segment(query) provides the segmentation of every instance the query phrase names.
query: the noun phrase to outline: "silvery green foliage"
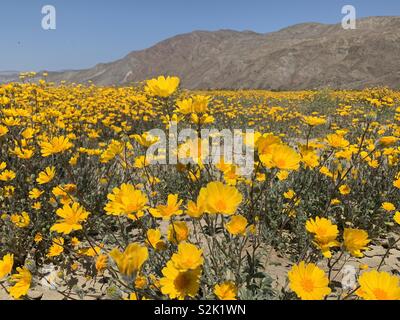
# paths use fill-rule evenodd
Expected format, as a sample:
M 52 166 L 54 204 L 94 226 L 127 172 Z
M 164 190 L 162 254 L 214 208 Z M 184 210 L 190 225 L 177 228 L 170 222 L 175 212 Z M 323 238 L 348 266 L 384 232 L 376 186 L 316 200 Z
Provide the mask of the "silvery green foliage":
M 251 284 L 251 285 L 246 287 L 239 290 L 239 296 L 241 300 L 276 300 L 278 297 L 277 293 L 272 288 L 272 283 L 273 281 L 271 277 L 265 273 L 260 272 L 257 277 L 260 277 L 260 281 L 256 284 L 256 283 Z

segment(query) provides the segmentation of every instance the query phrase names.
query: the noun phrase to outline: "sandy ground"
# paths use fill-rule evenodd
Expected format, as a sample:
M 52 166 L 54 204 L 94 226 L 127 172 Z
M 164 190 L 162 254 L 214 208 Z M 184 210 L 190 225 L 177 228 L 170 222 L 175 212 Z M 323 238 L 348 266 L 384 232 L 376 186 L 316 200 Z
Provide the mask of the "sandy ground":
M 343 258 L 337 263 L 333 269 L 332 276 L 336 282 L 340 283 L 348 270 L 348 266 L 353 266 L 358 273 L 360 269 L 360 265 L 367 265 L 372 269 L 377 268 L 381 261 L 387 250 L 383 246 L 377 245 L 373 245 L 369 251 L 365 252 L 364 258 L 360 259 L 351 258 L 347 256 Z M 287 259 L 279 255 L 273 250 L 271 250 L 270 257 L 266 269 L 266 273 L 270 275 L 273 280 L 273 287 L 279 289 L 287 285 L 287 273 L 293 264 Z M 63 295 L 45 286 L 39 284 L 30 290 L 29 296 L 32 298 L 47 300 L 60 300 L 64 298 Z M 400 274 L 400 248 L 391 249 L 380 270 L 391 272 L 396 274 Z M 85 300 L 98 299 L 105 299 L 106 293 L 105 294 L 106 285 L 102 289 L 101 284 L 96 283 L 92 280 L 87 280 L 83 277 L 79 277 L 79 286 L 85 283 L 87 287 L 92 287 L 94 292 L 91 297 L 85 297 Z M 12 300 L 2 288 L 0 291 L 0 300 Z M 326 262 L 322 261 L 319 266 L 328 271 Z M 78 294 L 71 295 L 76 299 L 80 299 Z
M 334 281 L 341 282 L 348 271 L 347 267 L 351 266 L 355 268 L 356 272 L 363 272 L 359 267 L 365 265 L 372 269 L 377 269 L 381 261 L 387 250 L 382 246 L 378 245 L 370 246 L 370 250 L 365 252 L 364 258 L 358 259 L 354 258 L 347 255 L 341 258 L 339 262 L 333 267 L 332 278 Z M 266 273 L 270 275 L 273 279 L 275 288 L 281 288 L 287 285 L 287 273 L 293 265 L 290 261 L 277 255 L 273 251 L 270 263 L 266 268 Z M 385 271 L 399 275 L 400 271 L 400 248 L 395 248 L 390 251 L 379 271 Z M 327 259 L 320 261 L 319 266 L 326 271 L 328 272 Z
M 340 283 L 348 270 L 349 265 L 354 267 L 356 272 L 360 272 L 360 266 L 367 265 L 372 269 L 376 269 L 379 265 L 387 251 L 383 241 L 382 244 L 369 245 L 370 250 L 364 252 L 364 257 L 361 259 L 352 258 L 348 254 L 344 254 L 338 263 L 333 267 L 331 277 L 335 282 Z M 279 290 L 288 288 L 287 278 L 287 274 L 293 265 L 291 261 L 270 248 L 260 249 L 265 251 L 267 259 L 262 259 L 261 263 L 265 265 L 265 271 L 273 280 L 273 288 Z M 65 298 L 62 294 L 49 288 L 49 286 L 39 283 L 32 288 L 29 293 L 29 297 L 34 299 L 51 300 L 60 300 Z M 383 264 L 379 270 L 386 271 L 399 275 L 400 273 L 400 246 L 398 245 L 388 253 Z M 84 300 L 102 299 L 106 299 L 106 291 L 107 285 L 103 286 L 96 281 L 90 280 L 83 277 L 78 277 L 78 287 L 85 285 L 86 288 L 93 288 L 93 294 L 89 297 L 85 296 Z M 6 291 L 0 287 L 0 300 L 12 300 Z M 167 235 L 168 223 L 164 221 L 160 224 L 161 232 Z M 328 273 L 327 260 L 323 259 L 318 265 Z M 205 238 L 202 246 L 205 255 L 209 254 Z M 71 296 L 75 299 L 81 299 L 78 294 L 71 293 Z M 398 235 L 389 234 L 388 236 L 398 237 Z M 341 254 L 336 253 L 335 259 Z M 192 223 L 187 221 L 189 225 Z M 251 251 L 251 247 L 247 248 Z

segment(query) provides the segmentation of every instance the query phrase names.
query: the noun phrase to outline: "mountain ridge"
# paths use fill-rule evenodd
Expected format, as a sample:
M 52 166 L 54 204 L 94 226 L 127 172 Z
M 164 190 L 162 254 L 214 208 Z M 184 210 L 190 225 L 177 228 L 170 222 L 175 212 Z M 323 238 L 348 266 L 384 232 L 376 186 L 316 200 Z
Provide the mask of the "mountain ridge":
M 356 30 L 344 30 L 340 24 L 302 23 L 268 33 L 259 33 L 251 31 L 238 31 L 226 29 L 214 31 L 197 30 L 192 32 L 178 35 L 159 42 L 147 49 L 134 51 L 114 62 L 100 63 L 89 69 L 49 73 L 49 81 L 59 82 L 63 80 L 68 82 L 85 83 L 89 80 L 98 85 L 127 85 L 161 75 L 175 75 L 181 78 L 183 87 L 190 89 L 254 89 L 287 90 L 317 89 L 328 87 L 335 89 L 359 89 L 372 86 L 386 86 L 400 89 L 400 17 L 388 16 L 386 17 L 371 17 L 358 19 Z

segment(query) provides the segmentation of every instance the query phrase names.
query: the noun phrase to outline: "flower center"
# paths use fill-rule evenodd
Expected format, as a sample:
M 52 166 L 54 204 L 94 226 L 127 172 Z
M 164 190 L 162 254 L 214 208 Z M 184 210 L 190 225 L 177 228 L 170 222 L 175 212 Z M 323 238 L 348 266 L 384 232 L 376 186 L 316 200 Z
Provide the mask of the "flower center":
M 65 220 L 66 223 L 71 225 L 78 224 L 79 220 L 79 215 L 73 214 L 73 215 L 66 217 Z
M 326 235 L 327 231 L 325 228 L 320 228 L 322 227 L 318 228 L 317 233 L 318 236 L 322 236 Z
M 278 168 L 281 168 L 286 166 L 286 162 L 285 159 L 281 158 L 282 159 L 278 159 L 276 162 Z
M 373 292 L 375 296 L 378 300 L 387 300 L 388 298 L 387 292 L 386 292 L 383 290 L 379 288 L 378 289 L 374 289 Z
M 312 280 L 308 278 L 304 278 L 301 282 L 301 284 L 303 288 L 306 292 L 312 292 L 314 289 L 314 284 Z
M 220 201 L 219 199 L 217 203 L 216 204 L 216 209 L 221 212 L 224 212 L 227 208 L 226 202 L 222 199 Z
M 182 291 L 186 289 L 190 284 L 191 279 L 189 274 L 185 272 L 178 275 L 174 282 L 175 285 L 178 291 Z

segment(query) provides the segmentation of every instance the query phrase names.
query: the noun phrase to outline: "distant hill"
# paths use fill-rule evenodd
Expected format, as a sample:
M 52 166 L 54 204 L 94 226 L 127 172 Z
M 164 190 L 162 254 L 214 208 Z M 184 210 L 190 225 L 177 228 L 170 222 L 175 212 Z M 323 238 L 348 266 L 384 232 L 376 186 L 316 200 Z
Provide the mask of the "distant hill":
M 400 17 L 371 17 L 357 20 L 357 30 L 345 30 L 339 25 L 327 25 L 316 23 L 308 23 L 292 26 L 273 33 L 261 34 L 249 31 L 242 32 L 223 30 L 213 32 L 197 31 L 187 34 L 179 35 L 161 42 L 146 50 L 132 52 L 122 59 L 109 63 L 96 65 L 93 69 L 50 73 L 49 80 L 53 81 L 86 82 L 90 80 L 99 85 L 123 85 L 161 75 L 178 75 L 182 80 L 182 86 L 191 89 L 215 89 L 220 88 L 243 89 L 247 88 L 281 90 L 308 89 L 327 87 L 356 89 L 372 86 L 384 85 L 400 89 Z
M 15 81 L 17 81 L 19 77 L 19 72 L 17 71 L 0 71 L 0 83 L 10 82 Z

